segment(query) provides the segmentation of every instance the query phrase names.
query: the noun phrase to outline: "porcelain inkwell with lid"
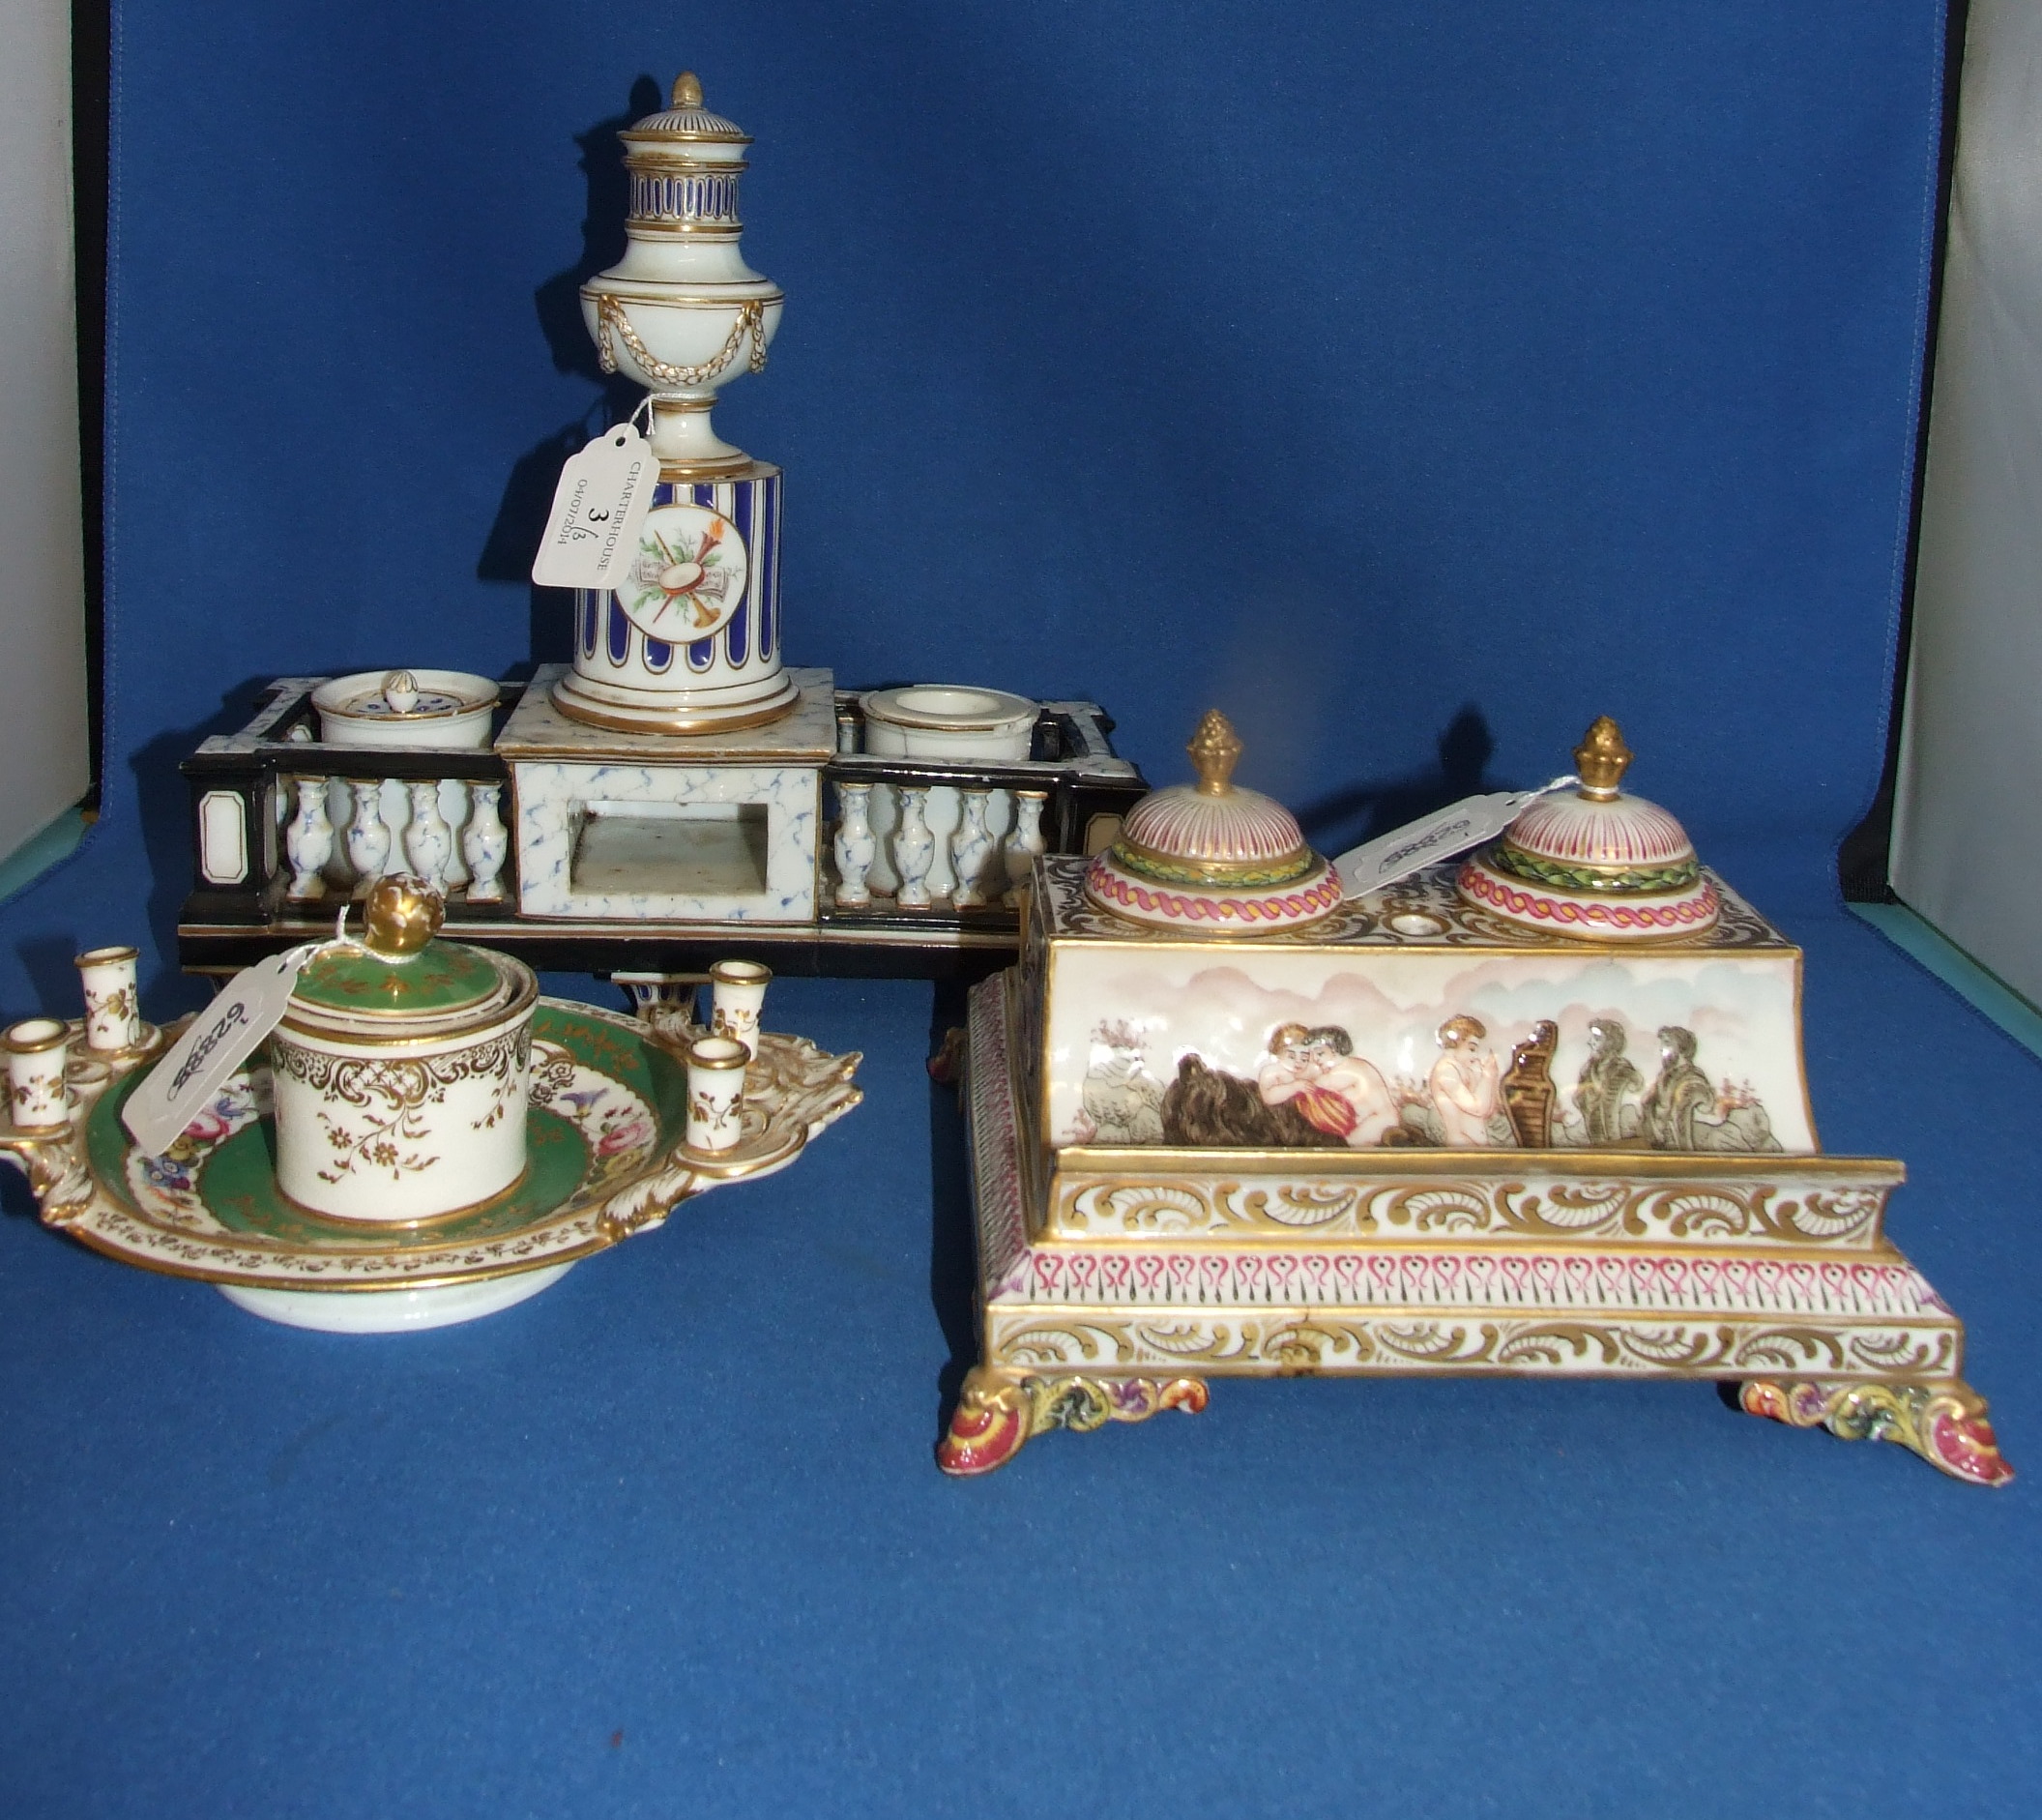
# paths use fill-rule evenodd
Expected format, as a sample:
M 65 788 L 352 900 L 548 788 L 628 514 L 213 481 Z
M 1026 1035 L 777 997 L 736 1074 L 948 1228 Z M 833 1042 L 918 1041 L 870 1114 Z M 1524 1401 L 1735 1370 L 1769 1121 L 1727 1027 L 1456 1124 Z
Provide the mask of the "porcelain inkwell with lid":
M 1640 941 L 1701 934 L 1717 923 L 1722 901 L 1680 823 L 1654 803 L 1620 792 L 1619 783 L 1633 757 L 1615 720 L 1604 715 L 1591 725 L 1573 753 L 1580 784 L 1576 793 L 1544 795 L 1528 807 L 1498 840 L 1463 863 L 1456 884 L 1464 900 L 1509 924 L 1548 934 L 1594 940 Z
M 1134 923 L 1204 935 L 1258 935 L 1300 928 L 1321 921 L 1342 901 L 1338 873 L 1307 845 L 1294 814 L 1270 798 L 1231 781 L 1243 746 L 1224 715 L 1213 709 L 1205 716 L 1187 749 L 1197 770 L 1198 782 L 1155 789 L 1134 806 L 1114 844 L 1094 858 L 1085 876 L 1085 895 L 1095 906 Z
M 311 957 L 298 977 L 287 1013 L 269 1040 L 276 1112 L 277 1184 L 301 1207 L 335 1219 L 380 1223 L 417 1222 L 472 1209 L 512 1189 L 526 1174 L 528 1071 L 538 984 L 532 970 L 513 957 L 434 938 L 443 915 L 440 896 L 416 878 L 396 873 L 378 880 L 365 898 L 364 939 L 339 943 Z

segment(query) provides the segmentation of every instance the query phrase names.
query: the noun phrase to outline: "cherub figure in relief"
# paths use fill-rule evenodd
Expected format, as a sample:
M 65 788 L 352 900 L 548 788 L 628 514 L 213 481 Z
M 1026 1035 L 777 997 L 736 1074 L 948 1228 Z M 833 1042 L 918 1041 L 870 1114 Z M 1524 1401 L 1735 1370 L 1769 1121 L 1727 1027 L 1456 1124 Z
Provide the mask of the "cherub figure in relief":
M 1426 1082 L 1431 1117 L 1423 1122 L 1428 1134 L 1437 1130 L 1431 1141 L 1455 1148 L 1515 1146 L 1517 1134 L 1501 1101 L 1499 1061 L 1488 1045 L 1486 1025 L 1473 1016 L 1458 1013 L 1441 1025 L 1435 1037 L 1442 1052 Z
M 1290 1102 L 1312 1128 L 1354 1149 L 1377 1145 L 1400 1121 L 1399 1108 L 1379 1070 L 1354 1053 L 1350 1033 L 1337 1026 L 1308 1027 L 1293 1022 L 1278 1026 L 1269 1037 L 1268 1058 L 1258 1071 L 1257 1089 L 1264 1103 L 1273 1108 Z

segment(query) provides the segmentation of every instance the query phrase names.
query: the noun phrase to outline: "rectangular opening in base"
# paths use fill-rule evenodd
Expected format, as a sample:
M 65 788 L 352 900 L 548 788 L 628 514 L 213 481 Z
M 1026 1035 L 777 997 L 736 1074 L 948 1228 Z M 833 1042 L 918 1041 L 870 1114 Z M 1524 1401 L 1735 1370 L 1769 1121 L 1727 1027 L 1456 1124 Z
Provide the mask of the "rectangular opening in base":
M 734 897 L 763 895 L 768 887 L 769 807 L 764 804 L 625 804 L 597 802 L 583 805 L 570 866 L 570 889 L 579 894 Z

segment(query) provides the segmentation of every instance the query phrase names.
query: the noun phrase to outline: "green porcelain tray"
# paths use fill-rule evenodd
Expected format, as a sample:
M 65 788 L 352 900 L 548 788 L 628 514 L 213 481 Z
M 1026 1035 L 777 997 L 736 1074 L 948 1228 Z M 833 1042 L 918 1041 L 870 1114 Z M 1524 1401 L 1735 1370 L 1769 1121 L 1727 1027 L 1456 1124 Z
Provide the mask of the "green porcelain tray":
M 713 1160 L 685 1152 L 686 1063 L 638 1020 L 579 1004 L 542 998 L 534 1016 L 529 1171 L 515 1189 L 479 1209 L 415 1225 L 368 1229 L 321 1218 L 285 1200 L 276 1183 L 266 1067 L 256 1064 L 233 1077 L 165 1157 L 144 1157 L 120 1120 L 121 1107 L 154 1064 L 138 1068 L 83 1102 L 62 1143 L 35 1140 L 44 1220 L 108 1255 L 142 1268 L 209 1281 L 253 1311 L 295 1324 L 353 1331 L 432 1326 L 491 1311 L 544 1288 L 579 1258 L 657 1224 L 685 1197 L 789 1164 L 807 1141 L 862 1098 L 851 1079 L 861 1057 L 826 1055 L 805 1040 L 766 1033 L 746 1080 L 745 1139 Z

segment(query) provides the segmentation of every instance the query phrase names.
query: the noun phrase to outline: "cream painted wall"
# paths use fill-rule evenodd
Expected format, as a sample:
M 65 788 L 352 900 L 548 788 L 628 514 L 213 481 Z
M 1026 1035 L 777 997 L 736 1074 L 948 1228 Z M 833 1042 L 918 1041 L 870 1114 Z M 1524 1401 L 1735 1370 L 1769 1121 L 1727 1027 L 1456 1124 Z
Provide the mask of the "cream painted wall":
M 72 225 L 70 12 L 65 0 L 0 0 L 0 858 L 12 852 L 82 796 L 89 781 Z
M 1969 13 L 1926 474 L 1912 643 L 1905 706 L 1889 875 L 1899 897 L 2027 999 L 2042 1004 L 2042 0 L 1974 0 Z

